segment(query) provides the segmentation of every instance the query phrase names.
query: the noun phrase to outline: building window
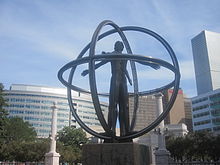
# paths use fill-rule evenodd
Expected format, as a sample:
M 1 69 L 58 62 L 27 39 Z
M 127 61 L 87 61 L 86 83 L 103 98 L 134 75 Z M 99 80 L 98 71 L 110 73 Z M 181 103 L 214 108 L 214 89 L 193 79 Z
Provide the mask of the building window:
M 211 123 L 211 120 L 205 120 L 203 121 L 195 122 L 194 125 L 195 126 L 203 125 Z
M 204 105 L 196 107 L 193 108 L 193 111 L 196 111 L 204 109 L 209 107 L 209 105 L 207 104 L 205 105 Z
M 212 119 L 213 124 L 218 125 L 220 125 L 220 118 L 214 118 L 216 119 Z
M 213 101 L 220 100 L 220 93 L 216 93 L 218 94 L 210 95 L 209 97 L 211 101 Z
M 192 101 L 192 104 L 195 104 L 206 101 L 207 99 L 208 101 L 208 97 L 205 97 Z
M 210 112 L 204 112 L 202 113 L 201 113 L 193 115 L 193 118 L 197 118 L 210 115 Z
M 211 111 L 212 116 L 220 116 L 220 109 L 216 109 L 214 110 Z
M 216 131 L 220 131 L 220 126 L 216 126 L 218 127 L 213 127 L 213 130 Z

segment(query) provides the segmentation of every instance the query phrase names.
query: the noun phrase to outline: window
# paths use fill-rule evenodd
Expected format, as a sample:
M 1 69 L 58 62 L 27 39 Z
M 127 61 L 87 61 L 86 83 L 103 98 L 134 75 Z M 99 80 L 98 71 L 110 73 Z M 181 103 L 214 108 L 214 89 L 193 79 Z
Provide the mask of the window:
M 192 101 L 192 104 L 196 104 L 200 102 L 202 102 L 208 100 L 208 97 L 205 97 Z
M 209 107 L 209 105 L 207 104 L 205 105 L 204 105 L 196 107 L 193 108 L 193 111 L 196 111 L 204 109 Z
M 205 116 L 210 115 L 210 112 L 205 112 L 201 113 L 193 115 L 193 118 L 197 118 Z
M 205 120 L 203 121 L 195 122 L 194 125 L 195 126 L 203 125 L 211 123 L 211 120 Z

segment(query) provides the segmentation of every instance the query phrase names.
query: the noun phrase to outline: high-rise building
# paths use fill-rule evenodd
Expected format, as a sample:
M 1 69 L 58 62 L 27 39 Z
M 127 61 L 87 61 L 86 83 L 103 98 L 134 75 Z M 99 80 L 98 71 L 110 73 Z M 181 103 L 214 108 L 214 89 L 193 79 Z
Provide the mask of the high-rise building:
M 193 132 L 192 116 L 192 102 L 190 98 L 185 97 L 184 100 L 185 115 L 185 123 L 189 132 Z
M 196 80 L 197 92 L 198 95 L 206 93 L 216 89 L 220 88 L 220 45 L 219 47 L 220 39 L 220 34 L 218 33 L 207 31 L 202 31 L 202 32 L 192 39 L 192 48 L 194 61 L 195 73 Z
M 139 101 L 138 108 L 136 116 L 137 120 L 136 121 L 135 130 L 139 130 L 144 128 L 149 125 L 155 120 L 156 120 L 156 116 L 157 112 L 156 107 L 156 103 L 155 96 L 151 95 L 147 95 L 149 96 L 143 96 L 139 97 Z M 132 96 L 129 100 L 129 104 L 130 122 L 133 116 L 134 99 Z
M 40 86 L 26 85 L 21 85 L 15 84 L 10 87 L 10 90 L 4 90 L 4 96 L 6 100 L 8 105 L 5 109 L 9 112 L 9 117 L 13 117 L 16 116 L 21 118 L 25 121 L 28 121 L 35 129 L 37 133 L 38 137 L 48 137 L 50 133 L 51 129 L 52 110 L 51 107 L 55 101 L 58 110 L 57 119 L 57 126 L 58 130 L 62 129 L 64 126 L 68 126 L 79 127 L 75 120 L 70 113 L 70 110 L 67 99 L 67 94 L 66 89 L 62 88 L 56 88 Z M 93 103 L 90 96 L 77 92 L 73 92 L 73 102 L 75 106 L 77 112 L 82 121 L 88 126 L 94 127 L 98 129 L 101 129 L 100 123 L 96 115 L 94 108 Z M 101 107 L 104 113 L 105 118 L 106 117 L 108 108 L 107 104 L 102 102 Z
M 220 39 L 220 34 L 218 33 L 207 31 L 203 31 L 192 39 L 192 47 L 194 62 L 196 82 L 197 88 L 197 92 L 198 96 L 192 98 L 192 108 L 193 130 L 196 131 L 211 131 L 215 133 L 220 133 L 220 128 L 219 124 L 220 118 L 220 77 L 220 46 L 219 47 Z
M 192 131 L 192 124 L 191 107 L 191 100 L 188 99 L 184 94 L 182 89 L 179 89 L 176 99 L 173 106 L 164 121 L 165 121 L 165 124 L 179 124 L 183 123 L 186 124 L 188 131 Z M 172 95 L 173 91 L 174 90 L 170 89 L 163 92 L 163 99 L 164 109 L 170 99 Z
M 170 131 L 173 132 L 172 128 L 179 129 L 184 123 L 187 127 L 188 131 L 192 131 L 192 125 L 191 104 L 191 100 L 187 98 L 186 97 L 181 89 L 179 89 L 177 97 L 174 104 L 172 108 L 167 116 L 164 121 L 165 125 L 170 125 L 168 126 L 164 126 L 171 128 Z M 135 130 L 139 130 L 144 128 L 149 125 L 154 121 L 156 120 L 157 116 L 157 112 L 156 97 L 152 95 L 147 95 L 149 96 L 143 96 L 139 97 L 139 103 L 137 113 L 137 118 L 136 123 Z M 170 89 L 163 92 L 163 96 L 162 97 L 164 107 L 164 109 L 167 104 L 174 90 Z M 131 119 L 133 115 L 133 111 L 134 101 L 132 97 L 129 99 L 130 117 Z M 150 137 L 147 135 L 143 135 L 145 136 L 141 138 L 144 139 L 144 143 L 150 144 Z

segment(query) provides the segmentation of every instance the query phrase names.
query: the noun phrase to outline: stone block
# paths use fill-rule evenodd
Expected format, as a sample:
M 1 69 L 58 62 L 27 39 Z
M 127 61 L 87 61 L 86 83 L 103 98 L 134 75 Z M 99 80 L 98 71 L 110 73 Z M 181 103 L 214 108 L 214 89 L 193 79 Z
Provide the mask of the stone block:
M 155 155 L 156 165 L 168 165 L 169 164 L 169 160 L 170 154 L 168 150 L 164 149 L 161 150 L 159 149 L 155 151 Z
M 149 165 L 151 161 L 150 158 L 150 151 L 149 147 L 144 145 L 133 143 L 105 143 L 101 144 L 87 144 L 83 145 L 82 152 L 82 165 Z

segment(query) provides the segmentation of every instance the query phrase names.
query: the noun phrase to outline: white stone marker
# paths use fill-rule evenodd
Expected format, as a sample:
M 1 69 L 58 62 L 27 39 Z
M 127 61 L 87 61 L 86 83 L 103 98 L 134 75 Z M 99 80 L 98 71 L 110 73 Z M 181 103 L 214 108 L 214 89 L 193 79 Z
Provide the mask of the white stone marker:
M 45 165 L 59 165 L 59 160 L 60 154 L 56 152 L 56 141 L 57 125 L 57 109 L 55 101 L 53 104 L 55 104 L 51 107 L 52 111 L 52 118 L 51 133 L 51 137 L 50 150 L 49 152 L 45 154 Z
M 155 152 L 155 157 L 156 165 L 168 165 L 169 161 L 169 157 L 170 153 L 169 152 L 166 148 L 165 144 L 164 129 L 164 121 L 163 121 L 159 124 L 157 133 L 158 135 L 158 148 Z M 159 93 L 155 95 L 157 108 L 157 118 L 163 111 L 163 107 L 162 96 L 164 96 L 160 93 Z

